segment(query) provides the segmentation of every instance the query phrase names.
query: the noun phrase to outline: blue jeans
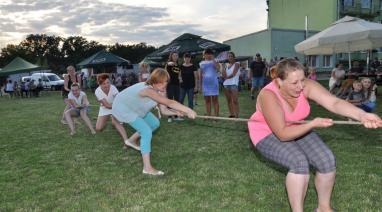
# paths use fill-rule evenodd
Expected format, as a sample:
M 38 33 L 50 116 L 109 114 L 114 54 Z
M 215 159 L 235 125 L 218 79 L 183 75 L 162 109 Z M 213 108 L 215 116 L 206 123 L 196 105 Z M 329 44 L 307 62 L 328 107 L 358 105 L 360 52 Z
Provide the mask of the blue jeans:
M 264 84 L 264 80 L 265 80 L 263 76 L 261 77 L 253 77 L 252 80 L 252 88 L 262 88 Z
M 144 118 L 138 117 L 135 121 L 128 123 L 131 127 L 132 127 L 139 133 L 141 137 L 140 141 L 141 153 L 142 154 L 150 153 L 151 151 L 151 143 L 153 131 L 155 131 L 160 125 L 160 123 L 156 116 L 149 112 Z
M 363 104 L 359 106 L 357 106 L 366 112 L 371 112 L 375 109 L 376 105 L 376 103 L 374 102 L 370 102 Z
M 180 102 L 183 104 L 186 94 L 188 97 L 188 107 L 192 109 L 193 109 L 193 100 L 194 92 L 194 88 L 188 88 L 190 89 L 182 88 L 181 87 L 180 94 Z

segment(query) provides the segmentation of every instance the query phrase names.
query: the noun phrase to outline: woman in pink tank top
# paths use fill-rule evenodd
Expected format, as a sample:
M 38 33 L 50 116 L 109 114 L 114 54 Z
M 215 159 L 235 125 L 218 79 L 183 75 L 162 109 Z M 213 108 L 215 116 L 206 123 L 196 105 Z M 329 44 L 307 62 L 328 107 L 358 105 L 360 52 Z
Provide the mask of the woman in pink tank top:
M 310 108 L 308 99 L 310 99 L 332 112 L 362 122 L 365 127 L 370 128 L 375 128 L 382 127 L 382 120 L 375 114 L 367 113 L 351 104 L 332 95 L 323 87 L 318 83 L 312 80 L 305 79 L 304 72 L 304 67 L 297 61 L 293 59 L 284 59 L 277 64 L 277 76 L 272 82 L 262 89 L 257 98 L 256 111 L 251 117 L 248 126 L 251 139 L 257 150 L 266 158 L 288 169 L 288 173 L 286 179 L 286 185 L 289 201 L 292 211 L 303 211 L 303 204 L 309 181 L 309 167 L 312 166 L 317 170 L 315 182 L 318 198 L 318 206 L 316 211 L 333 211 L 330 203 L 331 195 L 335 180 L 335 158 L 332 152 L 329 148 L 313 130 L 315 128 L 324 128 L 333 125 L 333 120 L 325 118 L 316 118 L 305 124 L 291 124 L 290 122 L 302 120 L 306 118 L 310 112 Z

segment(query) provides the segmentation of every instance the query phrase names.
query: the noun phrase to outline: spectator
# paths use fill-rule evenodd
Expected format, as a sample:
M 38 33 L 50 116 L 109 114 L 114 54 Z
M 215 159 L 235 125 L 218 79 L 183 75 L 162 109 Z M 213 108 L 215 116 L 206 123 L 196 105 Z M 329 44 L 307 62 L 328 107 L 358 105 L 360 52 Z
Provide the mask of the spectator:
M 362 103 L 364 100 L 364 93 L 362 91 L 362 85 L 361 81 L 357 80 L 354 80 L 352 85 L 353 87 L 352 91 L 351 91 L 346 100 L 350 103 L 358 107 L 362 108 Z
M 364 98 L 364 100 L 362 103 L 362 109 L 367 112 L 372 112 L 376 107 L 376 97 L 377 87 L 379 87 L 375 84 L 372 84 L 371 79 L 366 77 L 361 80 L 362 86 L 362 90 Z
M 211 101 L 214 107 L 215 116 L 219 116 L 219 104 L 218 100 L 219 92 L 218 71 L 220 67 L 219 63 L 214 60 L 213 50 L 209 49 L 204 49 L 203 56 L 204 60 L 199 63 L 200 70 L 199 74 L 200 84 L 200 92 L 203 93 L 207 115 L 210 116 L 211 114 Z
M 354 79 L 358 78 L 358 75 L 362 74 L 364 70 L 363 69 L 360 65 L 359 61 L 353 61 L 353 64 L 351 68 L 348 73 L 348 79 Z
M 123 90 L 123 83 L 121 75 L 122 74 L 118 74 L 115 81 L 115 85 L 118 90 L 119 91 Z
M 139 82 L 144 82 L 149 78 L 150 74 L 150 73 L 148 69 L 148 65 L 147 63 L 143 63 L 140 65 L 139 78 Z
M 226 97 L 228 105 L 229 113 L 230 113 L 229 118 L 238 118 L 239 114 L 239 109 L 238 92 L 238 88 L 240 72 L 239 68 L 240 66 L 238 62 L 237 63 L 235 59 L 235 55 L 233 52 L 229 52 L 228 55 L 228 60 L 229 64 L 227 65 L 226 69 L 223 69 L 222 75 L 224 79 L 224 84 L 223 82 Z
M 165 70 L 169 73 L 170 76 L 170 80 L 167 87 L 167 97 L 174 100 L 178 102 L 180 102 L 180 90 L 179 75 L 180 69 L 178 64 L 178 60 L 179 56 L 177 52 L 171 52 L 169 56 L 168 60 L 165 66 Z M 172 122 L 173 118 L 175 120 L 182 120 L 179 116 L 179 118 L 175 116 L 170 116 L 169 115 L 168 122 Z
M 341 83 L 342 81 L 345 77 L 345 71 L 342 64 L 340 63 L 338 64 L 337 64 L 335 68 L 332 70 L 330 79 L 329 80 L 329 92 L 332 93 L 334 92 L 335 88 L 337 88 L 341 86 Z
M 307 77 L 308 79 L 316 81 L 317 79 L 316 69 L 312 67 L 310 68 L 309 69 L 309 73 Z
M 259 53 L 257 53 L 255 59 L 250 65 L 250 71 L 251 69 L 250 76 L 251 81 L 252 79 L 251 97 L 253 101 L 254 99 L 254 94 L 256 88 L 256 92 L 259 92 L 262 87 L 263 87 L 264 83 L 266 70 L 266 66 L 262 60 L 262 59 Z
M 187 94 L 188 103 L 188 107 L 192 109 L 193 109 L 193 105 L 194 103 L 193 101 L 194 93 L 196 90 L 197 79 L 198 77 L 197 69 L 191 62 L 191 55 L 187 53 L 183 56 L 184 63 L 180 66 L 179 82 L 180 80 L 180 101 L 183 105 L 185 97 Z
M 373 71 L 377 71 L 378 69 L 381 65 L 380 61 L 379 61 L 378 57 L 375 57 L 372 63 L 371 64 L 371 69 L 372 67 Z
M 9 80 L 7 84 L 6 85 L 5 92 L 9 94 L 12 99 L 14 95 L 14 86 L 12 82 L 12 80 Z
M 43 84 L 41 79 L 38 79 L 37 90 L 37 97 L 40 96 L 41 92 L 43 89 Z
M 20 91 L 20 87 L 18 83 L 16 82 L 18 81 L 14 81 L 13 88 L 14 92 L 14 96 L 16 97 L 20 97 L 21 96 Z

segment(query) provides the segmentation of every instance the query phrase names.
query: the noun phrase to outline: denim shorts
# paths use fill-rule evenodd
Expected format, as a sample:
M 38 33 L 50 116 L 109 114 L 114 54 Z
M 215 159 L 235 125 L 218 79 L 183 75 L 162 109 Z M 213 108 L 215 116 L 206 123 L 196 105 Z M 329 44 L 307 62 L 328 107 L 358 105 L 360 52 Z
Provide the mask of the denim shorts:
M 75 112 L 76 116 L 80 116 L 80 114 L 81 110 L 83 110 L 87 113 L 89 113 L 90 109 L 89 107 L 85 107 L 81 109 L 76 108 L 71 108 L 70 110 Z
M 238 85 L 224 85 L 224 88 L 228 90 L 236 90 L 237 92 L 238 88 Z

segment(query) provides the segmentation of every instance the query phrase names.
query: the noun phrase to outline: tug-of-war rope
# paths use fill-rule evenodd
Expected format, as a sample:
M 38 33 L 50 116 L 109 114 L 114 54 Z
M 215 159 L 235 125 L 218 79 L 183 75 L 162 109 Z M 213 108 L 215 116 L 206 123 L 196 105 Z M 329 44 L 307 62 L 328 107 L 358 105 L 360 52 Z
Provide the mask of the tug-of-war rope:
M 205 119 L 218 120 L 230 121 L 239 122 L 244 122 L 253 121 L 253 120 L 241 118 L 231 118 L 223 117 L 209 116 L 205 116 L 197 115 L 197 118 Z M 357 121 L 346 121 L 337 120 L 333 121 L 333 124 L 352 125 L 362 125 L 362 123 Z M 301 121 L 297 121 L 289 122 L 287 123 L 298 124 L 304 124 L 309 122 L 312 120 L 305 120 Z

